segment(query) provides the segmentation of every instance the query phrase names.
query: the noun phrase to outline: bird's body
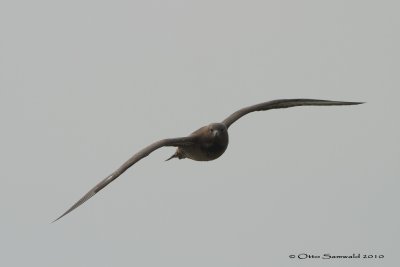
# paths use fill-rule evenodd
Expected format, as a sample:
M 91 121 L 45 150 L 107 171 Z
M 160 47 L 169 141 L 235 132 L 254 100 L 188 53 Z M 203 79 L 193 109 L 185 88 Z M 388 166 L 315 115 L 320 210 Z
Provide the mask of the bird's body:
M 195 142 L 193 144 L 184 146 L 179 146 L 174 154 L 169 158 L 167 160 L 174 158 L 182 159 L 187 158 L 197 161 L 208 161 L 216 159 L 224 153 L 227 148 L 229 142 L 229 138 L 228 133 L 226 126 L 222 123 L 213 123 L 211 124 L 200 128 L 191 134 L 190 133 L 190 137 L 194 137 Z
M 210 161 L 219 158 L 226 150 L 229 142 L 228 129 L 233 123 L 246 114 L 256 111 L 263 111 L 273 109 L 278 109 L 299 106 L 328 106 L 351 105 L 361 104 L 361 102 L 350 102 L 310 99 L 282 99 L 262 103 L 243 108 L 235 112 L 229 116 L 223 121 L 219 123 L 212 123 L 206 126 L 202 127 L 195 131 L 187 137 L 183 137 L 164 139 L 155 142 L 141 150 L 135 154 L 119 168 L 104 179 L 81 198 L 70 208 L 55 220 L 56 221 L 81 205 L 110 183 L 117 178 L 129 168 L 137 162 L 159 148 L 167 146 L 172 146 L 177 147 L 176 151 L 168 160 L 175 158 L 182 159 L 186 158 L 198 161 Z

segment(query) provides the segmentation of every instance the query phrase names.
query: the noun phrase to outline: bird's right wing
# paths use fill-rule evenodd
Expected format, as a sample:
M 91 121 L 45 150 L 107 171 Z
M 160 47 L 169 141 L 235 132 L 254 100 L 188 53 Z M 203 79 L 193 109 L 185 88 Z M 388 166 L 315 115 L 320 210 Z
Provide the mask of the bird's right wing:
M 151 153 L 159 148 L 166 146 L 183 146 L 192 144 L 195 140 L 196 136 L 189 136 L 185 137 L 165 139 L 155 142 L 136 153 L 119 168 L 100 182 L 88 192 L 71 207 L 59 217 L 52 222 L 54 222 L 58 220 L 72 211 L 81 205 L 101 190 L 110 183 L 117 178 L 129 168 L 137 162 L 147 156 Z

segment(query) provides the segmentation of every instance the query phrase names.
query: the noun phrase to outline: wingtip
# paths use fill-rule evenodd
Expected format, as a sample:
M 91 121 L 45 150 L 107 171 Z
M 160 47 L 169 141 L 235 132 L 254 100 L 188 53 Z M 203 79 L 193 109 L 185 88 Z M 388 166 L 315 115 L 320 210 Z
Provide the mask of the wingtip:
M 357 105 L 366 103 L 367 102 L 363 102 L 347 101 L 331 101 L 334 102 L 338 102 L 339 104 L 346 105 Z
M 63 214 L 57 218 L 52 221 L 51 220 L 51 224 L 55 223 L 56 222 L 60 219 L 66 215 L 66 213 Z
M 367 102 L 357 102 L 341 101 L 332 101 L 334 102 L 338 102 L 339 105 L 358 105 L 366 103 Z

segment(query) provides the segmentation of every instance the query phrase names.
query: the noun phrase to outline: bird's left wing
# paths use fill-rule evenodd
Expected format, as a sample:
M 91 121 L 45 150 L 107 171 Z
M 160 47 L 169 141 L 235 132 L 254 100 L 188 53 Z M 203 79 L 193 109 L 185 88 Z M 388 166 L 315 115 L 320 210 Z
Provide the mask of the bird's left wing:
M 264 111 L 274 109 L 288 108 L 292 107 L 301 106 L 333 106 L 352 105 L 356 105 L 364 103 L 362 102 L 358 102 L 336 101 L 327 100 L 311 99 L 277 99 L 279 100 L 274 100 L 250 106 L 243 108 L 235 112 L 226 118 L 223 122 L 227 128 L 236 121 L 243 116 L 249 113 L 257 111 Z
M 151 153 L 159 148 L 166 146 L 183 146 L 192 144 L 196 140 L 193 140 L 197 137 L 191 136 L 186 137 L 174 138 L 167 139 L 163 139 L 153 143 L 141 150 L 135 154 L 115 171 L 108 176 L 99 183 L 88 192 L 72 206 L 65 212 L 63 214 L 53 221 L 54 222 L 58 220 L 72 211 L 81 205 L 101 190 L 110 183 L 117 178 L 129 168 L 137 162 L 147 156 Z

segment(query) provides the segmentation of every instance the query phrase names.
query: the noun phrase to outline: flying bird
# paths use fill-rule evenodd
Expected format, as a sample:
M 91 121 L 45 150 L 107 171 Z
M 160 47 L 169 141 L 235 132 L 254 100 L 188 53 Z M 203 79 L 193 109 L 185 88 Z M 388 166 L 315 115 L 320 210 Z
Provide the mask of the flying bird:
M 162 147 L 170 146 L 177 147 L 175 153 L 165 161 L 167 161 L 173 158 L 184 159 L 186 158 L 197 161 L 210 161 L 219 158 L 226 150 L 229 142 L 228 129 L 231 125 L 243 116 L 251 112 L 285 108 L 300 106 L 329 106 L 352 105 L 362 104 L 364 102 L 350 102 L 312 99 L 281 99 L 266 102 L 246 107 L 235 112 L 219 123 L 212 123 L 202 127 L 192 133 L 188 136 L 182 137 L 163 139 L 153 143 L 136 153 L 116 170 L 99 183 L 88 192 L 71 207 L 55 220 L 53 222 L 58 220 L 72 211 L 81 205 L 117 178 L 138 161 L 146 157 L 154 151 Z

